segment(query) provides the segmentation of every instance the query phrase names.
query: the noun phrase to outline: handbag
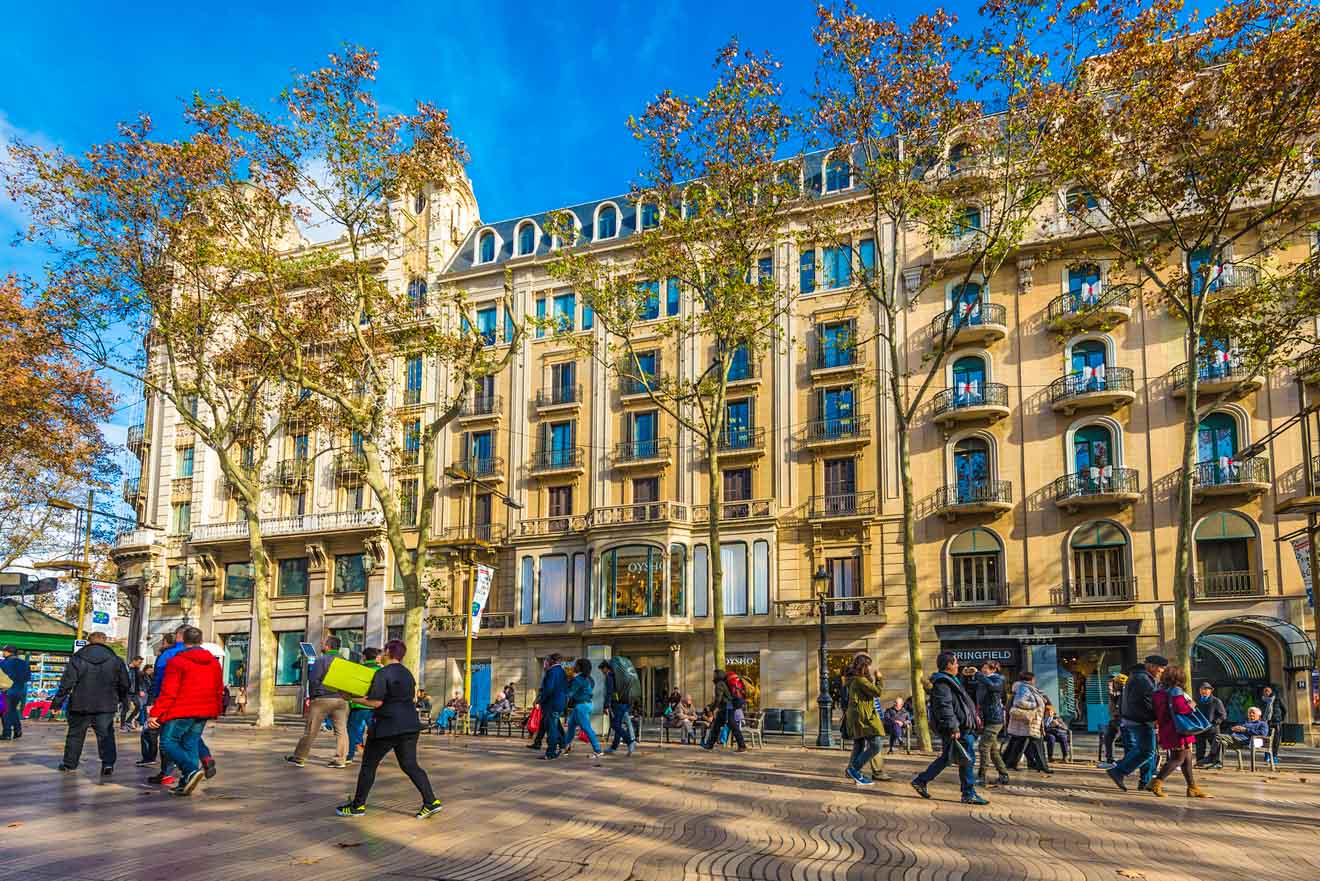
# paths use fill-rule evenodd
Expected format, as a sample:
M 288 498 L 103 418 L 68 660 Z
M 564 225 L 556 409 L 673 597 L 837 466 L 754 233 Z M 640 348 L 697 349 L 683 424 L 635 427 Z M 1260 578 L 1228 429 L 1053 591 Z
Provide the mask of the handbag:
M 1183 695 L 1181 689 L 1174 688 L 1169 691 L 1169 709 L 1176 732 L 1183 736 L 1196 736 L 1206 731 L 1212 727 L 1208 719 L 1193 705 L 1189 713 L 1181 713 L 1176 711 L 1172 702 L 1174 697 Z
M 539 730 L 542 714 L 541 706 L 535 705 L 528 717 L 526 725 L 527 730 L 534 733 Z
M 972 764 L 972 757 L 961 738 L 950 741 L 949 755 L 960 768 L 965 768 Z

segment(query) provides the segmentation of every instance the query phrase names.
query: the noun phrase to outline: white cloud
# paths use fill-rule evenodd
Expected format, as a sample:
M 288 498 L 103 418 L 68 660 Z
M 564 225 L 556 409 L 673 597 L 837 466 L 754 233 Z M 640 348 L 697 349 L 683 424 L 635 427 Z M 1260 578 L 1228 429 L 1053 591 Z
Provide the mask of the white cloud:
M 55 146 L 52 140 L 40 132 L 29 131 L 14 125 L 4 111 L 0 109 L 0 177 L 10 168 L 9 145 L 17 140 L 36 145 L 44 149 L 50 149 Z M 0 222 L 18 228 L 25 226 L 29 220 L 29 216 L 21 206 L 9 198 L 5 187 L 0 186 Z
M 299 194 L 295 193 L 292 200 L 296 208 L 301 209 L 304 216 L 300 217 L 297 222 L 298 229 L 311 243 L 319 244 L 332 241 L 341 237 L 345 232 L 343 226 L 327 217 L 324 213 L 313 206 Z M 304 173 L 320 187 L 328 186 L 330 180 L 327 165 L 323 160 L 316 160 L 307 167 Z
M 120 447 L 125 446 L 128 426 L 109 423 L 99 423 L 98 426 L 107 442 L 115 446 Z

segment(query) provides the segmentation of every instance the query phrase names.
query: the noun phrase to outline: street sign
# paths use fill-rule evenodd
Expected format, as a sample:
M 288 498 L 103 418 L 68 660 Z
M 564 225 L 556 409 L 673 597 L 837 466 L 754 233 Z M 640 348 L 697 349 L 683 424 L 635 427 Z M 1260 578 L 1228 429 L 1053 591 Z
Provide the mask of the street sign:
M 84 639 L 78 639 L 74 641 L 74 650 L 75 652 L 83 648 L 88 645 L 88 641 Z
M 482 565 L 476 565 L 474 571 L 474 583 L 473 600 L 469 611 L 472 616 L 471 623 L 471 632 L 474 638 L 480 629 L 481 613 L 487 601 L 493 581 L 494 568 Z

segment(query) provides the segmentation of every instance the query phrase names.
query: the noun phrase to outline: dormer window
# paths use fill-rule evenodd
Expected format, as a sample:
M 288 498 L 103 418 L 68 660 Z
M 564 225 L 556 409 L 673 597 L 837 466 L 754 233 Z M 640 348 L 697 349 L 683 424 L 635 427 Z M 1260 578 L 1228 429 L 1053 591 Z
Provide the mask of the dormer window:
M 642 203 L 640 214 L 640 229 L 647 230 L 658 228 L 660 219 L 659 205 L 653 203 Z
M 617 234 L 617 211 L 611 204 L 601 208 L 597 215 L 595 241 L 614 238 Z
M 850 164 L 846 158 L 836 158 L 829 161 L 826 166 L 825 185 L 825 192 L 839 192 L 850 188 L 851 182 L 850 178 L 851 174 Z
M 517 241 L 518 243 L 518 255 L 523 256 L 530 255 L 535 251 L 536 237 L 536 229 L 534 224 L 530 222 L 525 222 L 519 229 Z
M 478 262 L 483 264 L 493 262 L 495 258 L 495 236 L 493 232 L 487 231 L 480 235 L 479 239 L 478 254 L 479 252 Z

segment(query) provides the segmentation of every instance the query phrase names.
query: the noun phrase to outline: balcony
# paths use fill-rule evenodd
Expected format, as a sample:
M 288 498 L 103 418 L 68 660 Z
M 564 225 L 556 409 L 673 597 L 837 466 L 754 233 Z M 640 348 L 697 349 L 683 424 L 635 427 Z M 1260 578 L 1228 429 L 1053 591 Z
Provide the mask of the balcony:
M 1231 571 L 1203 573 L 1193 582 L 1193 599 L 1201 601 L 1213 601 L 1262 598 L 1268 596 L 1269 592 L 1268 572 L 1259 570 L 1251 571 Z
M 523 538 L 550 537 L 584 532 L 587 528 L 588 522 L 586 515 L 561 515 L 542 518 L 535 518 L 520 520 L 518 527 L 518 535 Z
M 818 339 L 811 365 L 811 378 L 815 381 L 826 381 L 861 373 L 865 367 L 866 359 L 864 349 L 854 343 L 845 346 L 831 345 L 828 340 Z
M 1315 487 L 1309 486 L 1304 471 L 1299 481 L 1298 494 L 1279 502 L 1275 507 L 1275 515 L 1283 515 L 1320 513 L 1320 455 L 1312 458 L 1312 473 L 1316 483 Z
M 137 456 L 141 456 L 144 450 L 150 446 L 150 437 L 146 430 L 145 424 L 140 423 L 129 428 L 126 437 L 126 445 L 133 454 Z
M 765 451 L 765 428 L 729 428 L 717 437 L 717 450 L 721 462 L 735 461 L 743 459 L 761 457 Z M 699 461 L 706 461 L 706 452 L 704 446 L 693 447 L 693 458 Z
M 346 532 L 367 530 L 376 531 L 384 524 L 380 510 L 366 509 L 364 510 L 332 512 L 319 514 L 261 519 L 260 526 L 264 537 L 318 533 Z M 196 525 L 192 528 L 191 544 L 219 543 L 229 541 L 246 541 L 248 537 L 248 525 L 246 521 Z
M 1304 353 L 1298 358 L 1295 372 L 1298 377 L 1307 383 L 1313 385 L 1320 384 L 1320 345 Z
M 144 492 L 141 486 L 141 477 L 124 479 L 122 494 L 124 501 L 133 506 L 144 497 Z
M 1268 491 L 1271 485 L 1268 457 L 1259 456 L 1242 460 L 1224 459 L 1199 463 L 1194 469 L 1192 485 L 1194 502 L 1199 502 L 1216 497 L 1251 497 Z
M 613 466 L 619 470 L 640 470 L 664 468 L 672 464 L 671 442 L 669 438 L 653 438 L 655 439 L 637 440 L 619 443 L 615 445 L 612 456 Z
M 1082 508 L 1108 506 L 1125 507 L 1140 499 L 1139 474 L 1135 469 L 1107 466 L 1102 468 L 1092 468 L 1088 473 L 1064 475 L 1053 482 L 1052 492 L 1056 505 L 1072 513 Z
M 530 473 L 537 477 L 547 477 L 567 475 L 579 475 L 585 472 L 585 455 L 582 447 L 541 450 L 535 452 L 529 466 Z
M 621 375 L 620 380 L 620 394 L 624 403 L 645 401 L 649 399 L 650 390 L 657 387 L 662 380 L 659 373 L 639 377 L 630 375 Z
M 436 635 L 447 636 L 464 635 L 466 631 L 468 616 L 462 614 L 450 615 L 429 616 L 428 621 L 429 632 Z M 479 632 L 508 630 L 514 627 L 515 616 L 511 613 L 487 612 L 481 614 Z
M 1236 353 L 1216 352 L 1212 356 L 1198 358 L 1197 365 L 1198 394 L 1214 395 L 1227 393 L 1244 394 L 1258 390 L 1264 384 L 1260 376 L 1251 374 L 1241 362 Z M 1174 397 L 1185 397 L 1189 374 L 1188 363 L 1184 362 L 1170 372 L 1171 392 Z
M 872 620 L 884 618 L 884 596 L 835 597 L 831 596 L 823 599 L 825 618 L 849 617 Z M 821 610 L 822 600 L 817 598 L 804 598 L 802 599 L 776 600 L 773 605 L 775 619 L 785 623 L 816 623 Z
M 945 584 L 939 599 L 941 609 L 945 611 L 1002 608 L 1007 606 L 1011 585 L 999 582 L 980 582 L 963 584 Z
M 484 457 L 465 457 L 454 462 L 452 468 L 463 475 L 457 482 L 502 480 L 505 472 L 505 462 L 501 457 L 488 456 Z
M 1134 374 L 1130 368 L 1116 367 L 1105 367 L 1103 371 L 1089 376 L 1082 373 L 1069 374 L 1053 381 L 1048 389 L 1052 410 L 1069 417 L 1079 410 L 1097 408 L 1119 409 L 1132 403 L 1136 398 Z
M 1006 308 L 1001 304 L 978 300 L 941 313 L 930 325 L 933 348 L 939 348 L 947 331 L 950 346 L 971 345 L 986 345 L 1004 339 L 1008 333 Z
M 366 462 L 364 453 L 351 451 L 337 452 L 334 459 L 334 473 L 336 481 L 341 485 L 352 486 L 361 483 L 364 477 L 366 468 Z
M 863 492 L 842 493 L 813 496 L 809 500 L 808 517 L 812 520 L 835 520 L 864 519 L 874 516 L 876 512 L 875 490 Z
M 1072 607 L 1081 606 L 1130 605 L 1138 600 L 1137 580 L 1135 577 L 1105 577 L 1077 581 L 1064 584 L 1062 603 Z
M 431 543 L 464 547 L 474 546 L 501 545 L 507 543 L 508 535 L 507 529 L 502 524 L 479 523 L 474 525 L 453 526 L 442 529 Z
M 582 385 L 553 385 L 549 387 L 538 389 L 533 403 L 538 413 L 560 410 L 575 410 L 580 409 L 583 398 Z
M 987 422 L 993 423 L 1009 415 L 1007 386 L 999 383 L 982 383 L 966 389 L 951 388 L 940 391 L 933 399 L 934 419 L 939 424 L 949 427 L 959 423 Z
M 1102 286 L 1088 293 L 1071 292 L 1055 298 L 1048 303 L 1045 326 L 1049 330 L 1056 333 L 1069 333 L 1076 330 L 1100 328 L 1108 328 L 1120 322 L 1129 320 L 1132 314 L 1132 302 L 1139 290 L 1139 286 L 1134 284 L 1121 284 L 1112 286 Z
M 776 499 L 755 499 L 753 500 L 729 500 L 719 503 L 719 514 L 721 522 L 732 522 L 753 519 L 774 517 Z M 691 509 L 691 522 L 704 524 L 709 522 L 709 505 L 693 505 Z
M 592 510 L 588 518 L 588 528 L 594 529 L 654 523 L 687 523 L 690 519 L 690 513 L 687 506 L 679 503 L 663 501 L 655 501 L 623 505 L 599 507 Z
M 308 459 L 294 458 L 279 461 L 274 472 L 273 482 L 276 487 L 284 489 L 295 489 L 310 480 L 311 474 L 311 463 Z
M 114 553 L 121 554 L 136 551 L 149 550 L 159 544 L 163 534 L 159 531 L 147 528 L 135 528 L 122 530 L 116 537 L 113 549 Z
M 808 423 L 802 442 L 804 447 L 811 449 L 820 449 L 864 445 L 870 442 L 870 415 L 837 416 Z
M 459 412 L 458 419 L 463 424 L 490 421 L 499 421 L 503 415 L 503 401 L 501 396 L 493 395 L 467 397 Z
M 1211 297 L 1217 293 L 1230 293 L 1254 287 L 1259 283 L 1260 275 L 1257 269 L 1249 265 L 1226 263 L 1212 270 L 1207 286 Z
M 933 507 L 936 513 L 951 521 L 960 516 L 997 515 L 1011 510 L 1013 504 L 1011 482 L 998 480 L 976 480 L 940 487 L 934 497 Z

